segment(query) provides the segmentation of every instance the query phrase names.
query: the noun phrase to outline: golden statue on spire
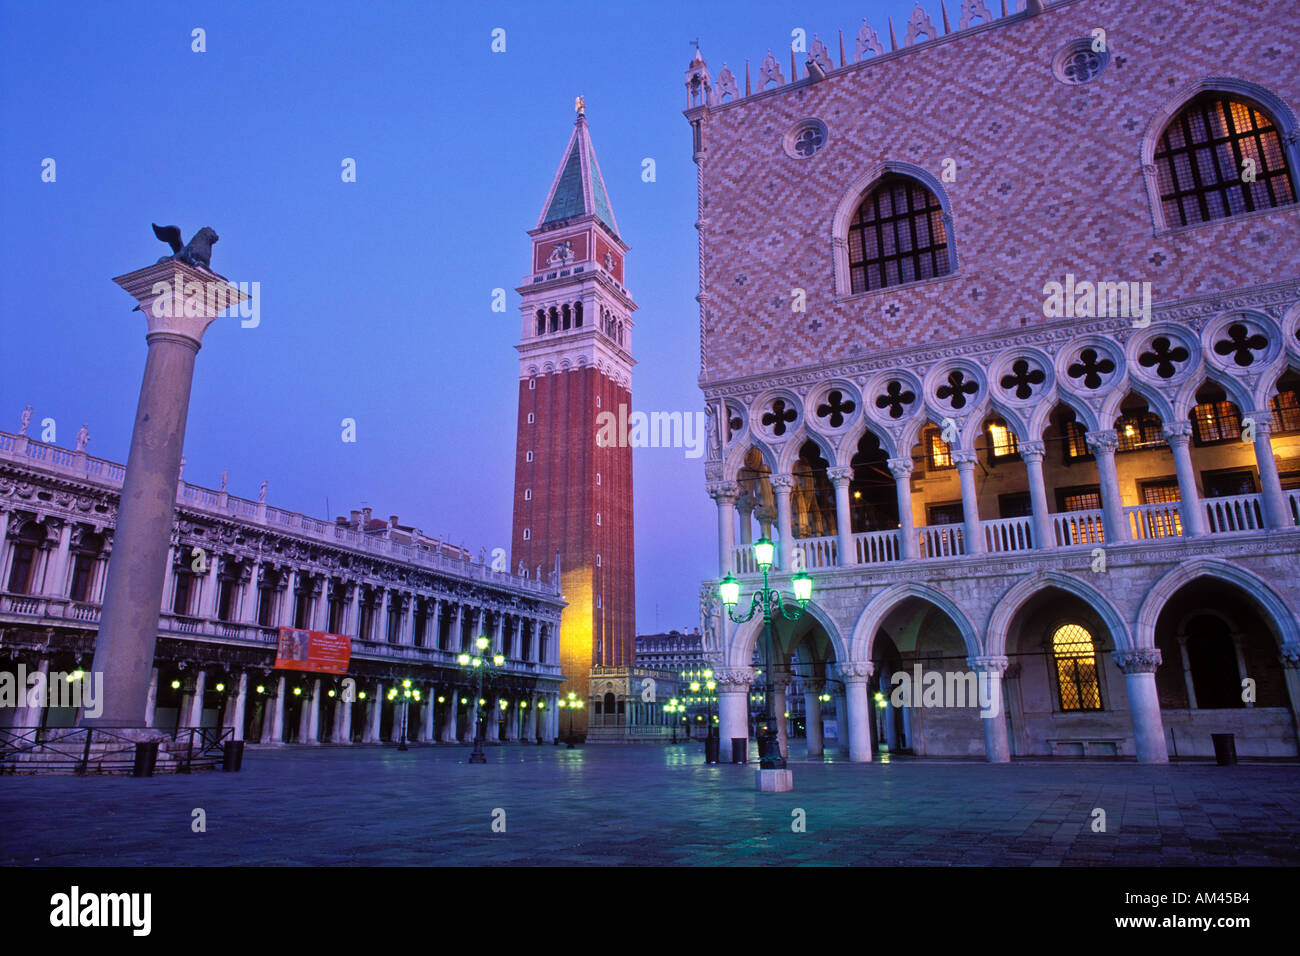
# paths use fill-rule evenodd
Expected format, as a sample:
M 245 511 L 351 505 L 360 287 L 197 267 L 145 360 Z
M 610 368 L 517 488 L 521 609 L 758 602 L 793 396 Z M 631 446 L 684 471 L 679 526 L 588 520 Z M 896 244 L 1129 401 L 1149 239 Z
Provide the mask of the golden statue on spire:
M 583 96 L 580 95 L 575 98 L 575 111 L 580 116 L 585 116 L 585 100 Z

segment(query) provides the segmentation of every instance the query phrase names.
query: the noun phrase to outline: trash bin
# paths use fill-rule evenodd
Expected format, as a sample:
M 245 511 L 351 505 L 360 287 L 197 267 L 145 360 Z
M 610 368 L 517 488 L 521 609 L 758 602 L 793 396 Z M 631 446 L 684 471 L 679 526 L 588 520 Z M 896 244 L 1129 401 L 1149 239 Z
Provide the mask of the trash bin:
M 705 740 L 705 751 L 706 763 L 716 764 L 719 760 L 720 743 L 720 739 L 710 734 Z
M 748 751 L 749 749 L 747 737 L 731 737 L 732 762 L 744 764 L 748 762 Z
M 1216 733 L 1211 735 L 1217 764 L 1221 766 L 1233 765 L 1237 763 L 1234 735 L 1229 733 Z
M 137 742 L 135 746 L 135 752 L 132 776 L 137 777 L 152 777 L 155 768 L 159 746 L 159 741 L 149 741 Z
M 222 768 L 223 772 L 240 772 L 242 765 L 242 758 L 244 750 L 244 741 L 231 740 L 224 742 Z

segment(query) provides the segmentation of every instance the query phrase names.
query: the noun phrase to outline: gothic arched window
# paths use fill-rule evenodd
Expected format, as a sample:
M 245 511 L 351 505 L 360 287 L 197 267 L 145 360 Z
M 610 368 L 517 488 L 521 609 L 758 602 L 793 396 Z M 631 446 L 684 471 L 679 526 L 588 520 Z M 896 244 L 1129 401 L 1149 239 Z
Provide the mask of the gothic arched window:
M 1095 647 L 1091 634 L 1082 625 L 1070 623 L 1059 626 L 1052 636 L 1052 650 L 1062 710 L 1102 710 Z
M 575 329 L 583 326 L 583 306 L 581 301 L 573 303 L 574 324 Z
M 864 196 L 852 217 L 847 231 L 851 293 L 859 293 L 944 275 L 952 271 L 942 207 L 937 197 L 919 181 L 897 173 L 886 173 Z
M 1277 121 L 1256 102 L 1240 95 L 1208 90 L 1189 101 L 1163 130 L 1154 155 L 1159 196 L 1167 226 L 1177 227 L 1295 203 L 1296 194 Z
M 536 334 L 541 335 L 545 333 L 546 329 L 546 318 L 544 310 L 539 309 L 536 314 Z

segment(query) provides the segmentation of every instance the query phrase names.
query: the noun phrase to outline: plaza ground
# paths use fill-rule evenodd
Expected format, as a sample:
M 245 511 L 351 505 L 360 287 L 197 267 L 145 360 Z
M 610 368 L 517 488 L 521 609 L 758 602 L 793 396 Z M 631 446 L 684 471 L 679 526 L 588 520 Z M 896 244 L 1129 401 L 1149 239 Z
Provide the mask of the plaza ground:
M 777 795 L 754 792 L 753 765 L 705 765 L 701 745 L 561 748 L 515 745 L 489 748 L 486 765 L 468 765 L 469 747 L 337 747 L 248 749 L 242 772 L 132 778 L 124 776 L 0 776 L 0 866 L 182 865 L 566 865 L 679 866 L 720 865 L 1114 865 L 1169 866 L 1294 865 L 1300 862 L 1300 767 L 1296 763 L 1156 766 L 1117 762 L 1016 762 L 1011 764 L 900 758 L 856 765 L 841 757 L 803 762 L 798 741 L 791 755 L 796 791 Z M 194 809 L 206 811 L 206 833 L 191 831 Z M 1106 833 L 1092 832 L 1095 808 L 1106 811 Z M 806 813 L 806 833 L 791 831 L 796 809 Z M 496 808 L 505 810 L 505 833 L 491 829 Z

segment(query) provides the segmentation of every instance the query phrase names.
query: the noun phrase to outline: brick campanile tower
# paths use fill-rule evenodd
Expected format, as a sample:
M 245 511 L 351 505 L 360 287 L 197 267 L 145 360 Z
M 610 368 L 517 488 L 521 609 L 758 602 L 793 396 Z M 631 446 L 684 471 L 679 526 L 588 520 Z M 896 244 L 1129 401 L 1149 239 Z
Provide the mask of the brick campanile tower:
M 638 307 L 624 285 L 624 257 L 628 248 L 619 235 L 579 98 L 575 125 L 536 226 L 528 233 L 532 240 L 531 266 L 520 287 L 522 319 L 512 555 L 512 564 L 549 572 L 559 560 L 563 596 L 568 603 L 561 621 L 560 659 L 565 681 L 560 693 L 572 691 L 587 702 L 591 667 L 630 667 L 634 664 L 635 630 L 631 447 L 597 447 L 598 414 L 630 412 L 632 312 Z M 574 717 L 574 730 L 586 729 L 590 703 Z M 569 716 L 561 714 L 561 732 L 567 732 Z

